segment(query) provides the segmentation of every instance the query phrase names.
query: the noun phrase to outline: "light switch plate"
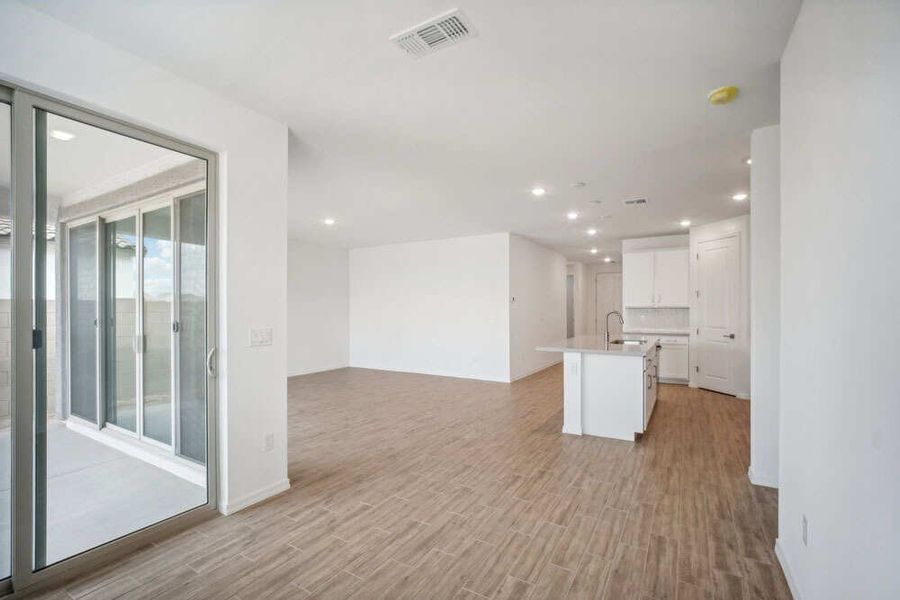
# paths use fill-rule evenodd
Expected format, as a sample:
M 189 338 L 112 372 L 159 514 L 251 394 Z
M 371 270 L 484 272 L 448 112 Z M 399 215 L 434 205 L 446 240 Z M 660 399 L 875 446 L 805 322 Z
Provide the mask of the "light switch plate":
M 273 332 L 272 328 L 255 328 L 250 330 L 250 346 L 254 347 L 271 346 L 273 341 Z

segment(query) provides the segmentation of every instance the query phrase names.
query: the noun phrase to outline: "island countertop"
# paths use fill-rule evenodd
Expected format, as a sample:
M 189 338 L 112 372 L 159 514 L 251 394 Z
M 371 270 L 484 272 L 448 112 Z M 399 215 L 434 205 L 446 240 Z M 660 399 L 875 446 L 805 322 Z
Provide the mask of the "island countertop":
M 585 353 L 636 356 L 646 356 L 649 351 L 648 344 L 610 344 L 607 349 L 604 336 L 592 335 L 581 335 L 536 347 L 537 351 L 558 352 L 581 352 Z

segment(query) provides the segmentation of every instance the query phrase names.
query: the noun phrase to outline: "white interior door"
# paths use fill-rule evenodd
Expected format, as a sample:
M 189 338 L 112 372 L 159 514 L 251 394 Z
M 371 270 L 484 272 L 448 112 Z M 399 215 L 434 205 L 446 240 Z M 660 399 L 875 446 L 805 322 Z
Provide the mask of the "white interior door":
M 699 242 L 698 247 L 697 280 L 699 296 L 698 301 L 698 386 L 727 394 L 734 394 L 733 369 L 733 352 L 739 312 L 739 244 L 736 235 L 724 238 Z
M 597 334 L 603 337 L 606 333 L 606 315 L 611 311 L 622 312 L 622 275 L 618 273 L 600 273 L 596 275 L 595 284 L 596 302 L 595 307 L 596 329 Z M 611 330 L 609 338 L 613 339 L 621 337 L 621 326 L 616 318 L 610 318 L 610 324 Z
M 567 334 L 567 338 L 572 338 L 575 334 L 575 319 L 574 298 L 575 292 L 574 279 L 574 275 L 568 273 L 566 280 L 566 312 Z

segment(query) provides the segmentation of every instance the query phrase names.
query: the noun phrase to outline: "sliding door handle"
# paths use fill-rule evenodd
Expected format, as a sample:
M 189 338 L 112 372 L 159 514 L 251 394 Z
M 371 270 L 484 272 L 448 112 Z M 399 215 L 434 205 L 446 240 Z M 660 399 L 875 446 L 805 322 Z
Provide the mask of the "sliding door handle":
M 209 350 L 206 360 L 206 365 L 207 373 L 210 378 L 216 378 L 215 358 L 216 348 L 214 347 Z

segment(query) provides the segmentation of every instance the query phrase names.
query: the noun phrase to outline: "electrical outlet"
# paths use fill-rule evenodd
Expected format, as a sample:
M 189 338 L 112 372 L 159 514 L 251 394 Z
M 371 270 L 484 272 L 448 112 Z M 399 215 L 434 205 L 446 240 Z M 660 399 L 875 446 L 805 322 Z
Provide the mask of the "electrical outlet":
M 264 438 L 264 452 L 271 452 L 274 448 L 274 433 L 267 433 Z
M 801 528 L 801 534 L 802 542 L 804 546 L 808 546 L 808 523 L 806 515 L 802 515 Z
M 273 332 L 272 328 L 255 328 L 250 330 L 250 346 L 254 347 L 271 346 L 273 339 Z

